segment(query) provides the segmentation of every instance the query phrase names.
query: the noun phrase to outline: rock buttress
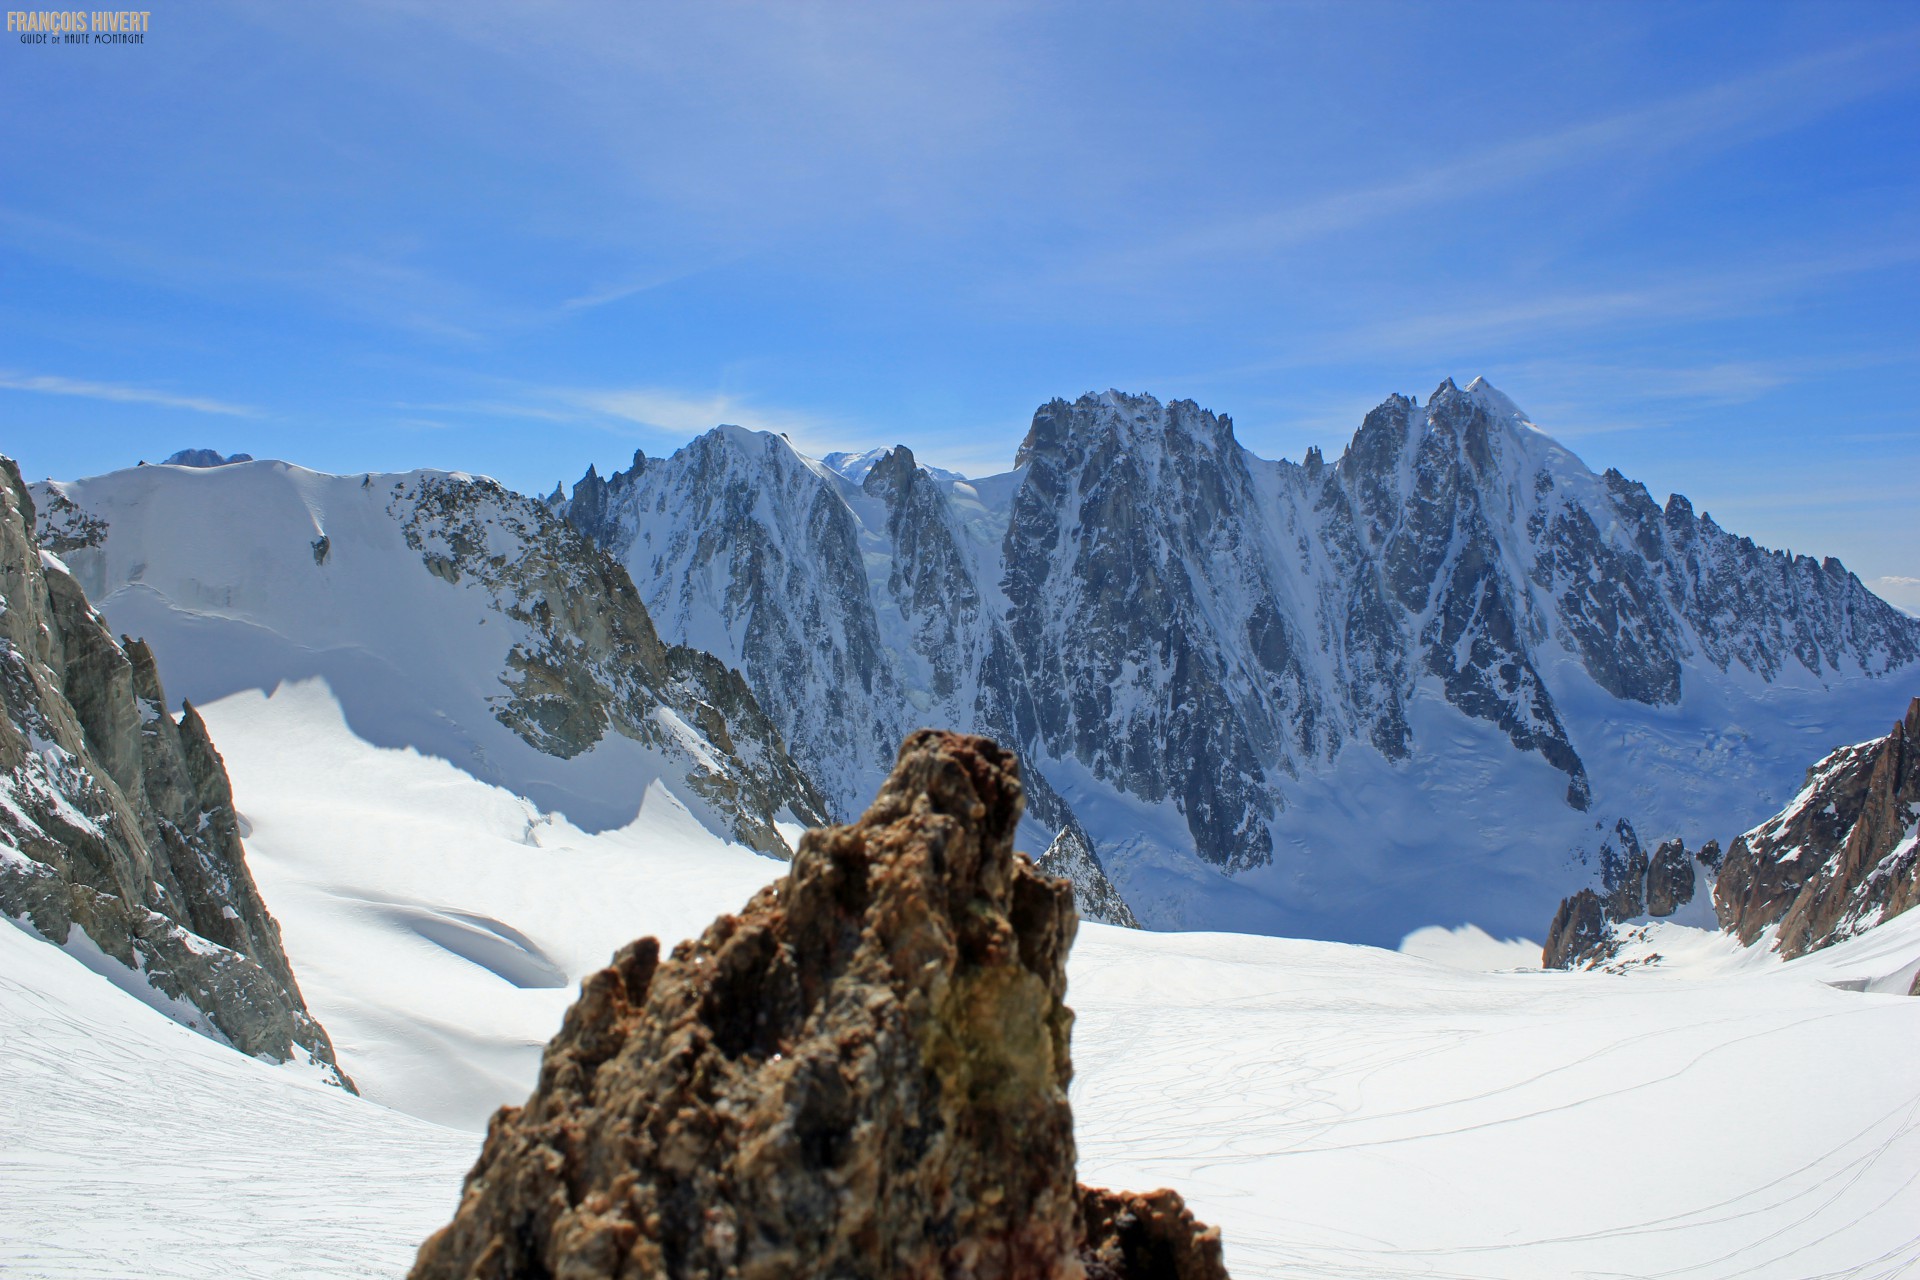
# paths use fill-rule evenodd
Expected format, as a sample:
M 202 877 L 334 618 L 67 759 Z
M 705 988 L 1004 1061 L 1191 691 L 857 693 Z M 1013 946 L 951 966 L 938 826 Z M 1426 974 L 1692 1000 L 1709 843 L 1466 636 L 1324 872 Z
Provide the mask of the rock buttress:
M 1076 1187 L 1065 961 L 1078 923 L 1068 884 L 1039 874 L 1011 848 L 1023 801 L 1016 760 L 987 739 L 923 730 L 908 738 L 877 800 L 857 824 L 809 831 L 788 874 L 662 961 L 655 939 L 639 939 L 588 980 L 544 1058 L 540 1080 L 527 1105 L 498 1112 L 453 1222 L 424 1243 L 412 1275 L 418 1280 L 458 1277 L 842 1277 L 1094 1280 L 1224 1278 L 1218 1231 L 1198 1225 L 1173 1191 L 1132 1197 Z

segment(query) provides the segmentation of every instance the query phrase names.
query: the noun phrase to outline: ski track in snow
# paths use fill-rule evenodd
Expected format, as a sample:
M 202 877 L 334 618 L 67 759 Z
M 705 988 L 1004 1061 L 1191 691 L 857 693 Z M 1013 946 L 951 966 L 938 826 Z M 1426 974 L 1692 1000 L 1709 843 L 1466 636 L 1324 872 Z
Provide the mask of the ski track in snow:
M 1475 971 L 1476 963 L 1513 964 L 1519 945 L 1464 933 L 1410 939 L 1412 953 L 1229 934 L 1153 934 L 1084 924 L 1070 966 L 1081 1178 L 1098 1186 L 1180 1188 L 1203 1220 L 1221 1225 L 1235 1277 L 1892 1278 L 1920 1270 L 1920 999 L 1834 990 L 1834 981 L 1888 981 L 1920 957 L 1919 912 L 1789 966 L 1701 932 L 1656 925 L 1642 950 L 1665 959 L 1626 975 Z M 356 1099 L 188 1032 L 24 931 L 0 926 L 0 1274 L 11 1276 L 400 1276 L 420 1239 L 450 1216 L 488 1108 L 522 1098 L 576 980 L 637 932 L 682 938 L 780 869 L 719 841 L 679 810 L 647 800 L 634 827 L 591 837 L 433 759 L 355 741 L 324 686 L 310 683 L 203 707 L 252 827 L 249 855 L 307 995 L 368 1098 Z M 550 988 L 536 959 L 565 971 L 568 988 Z M 381 1103 L 459 1123 L 445 1128 Z

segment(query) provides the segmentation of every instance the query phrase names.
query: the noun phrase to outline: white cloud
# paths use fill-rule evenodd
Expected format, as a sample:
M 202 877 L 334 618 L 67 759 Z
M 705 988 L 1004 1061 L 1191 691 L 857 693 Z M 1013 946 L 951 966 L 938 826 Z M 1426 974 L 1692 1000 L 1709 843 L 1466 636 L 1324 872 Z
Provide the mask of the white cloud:
M 1878 595 L 1897 608 L 1911 615 L 1920 616 L 1920 577 L 1901 575 L 1884 575 L 1873 580 L 1873 588 Z
M 263 416 L 258 408 L 200 397 L 185 396 L 140 387 L 47 375 L 27 375 L 0 371 L 0 388 L 48 394 L 89 398 L 116 402 L 150 404 L 211 414 L 249 418 Z

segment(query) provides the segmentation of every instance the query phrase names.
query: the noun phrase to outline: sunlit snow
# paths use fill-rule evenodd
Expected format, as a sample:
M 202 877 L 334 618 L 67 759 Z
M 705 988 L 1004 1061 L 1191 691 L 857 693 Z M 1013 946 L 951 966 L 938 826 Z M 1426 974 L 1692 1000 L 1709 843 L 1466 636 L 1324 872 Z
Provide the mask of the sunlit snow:
M 1085 924 L 1070 963 L 1081 1175 L 1104 1185 L 1176 1186 L 1224 1232 L 1235 1277 L 1898 1277 L 1920 1265 L 1920 999 L 1878 994 L 1920 959 L 1920 912 L 1843 945 L 1787 965 L 1703 932 L 1655 925 L 1627 975 L 1517 971 L 1521 944 L 1442 929 L 1409 940 L 1410 955 L 1357 946 L 1218 934 L 1149 934 Z M 487 1108 L 522 1098 L 571 989 L 542 985 L 555 967 L 573 981 L 637 932 L 681 938 L 779 872 L 779 864 L 722 844 L 673 806 L 648 795 L 633 826 L 591 837 L 431 758 L 354 739 L 325 685 L 313 682 L 225 699 L 205 709 L 251 826 L 250 859 L 310 1001 L 368 1098 L 326 1089 L 187 1032 L 25 932 L 0 926 L 0 1273 L 25 1276 L 398 1276 L 421 1237 L 451 1214 Z

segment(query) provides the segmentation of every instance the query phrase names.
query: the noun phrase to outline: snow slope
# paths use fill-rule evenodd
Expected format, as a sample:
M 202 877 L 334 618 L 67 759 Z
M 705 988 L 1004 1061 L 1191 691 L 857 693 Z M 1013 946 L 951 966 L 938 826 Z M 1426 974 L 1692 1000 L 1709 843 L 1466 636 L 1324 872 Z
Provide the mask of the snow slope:
M 1713 936 L 1663 925 L 1652 942 L 1663 963 L 1612 973 L 1477 972 L 1362 946 L 1217 934 L 1159 934 L 1084 925 L 1070 964 L 1081 1175 L 1104 1186 L 1176 1186 L 1223 1232 L 1235 1277 L 1895 1277 L 1920 1270 L 1920 1000 L 1848 990 L 1920 963 L 1920 912 L 1791 964 Z M 0 926 L 0 1271 L 11 1276 L 400 1275 L 419 1238 L 450 1215 L 485 1106 L 521 1098 L 570 989 L 538 986 L 552 965 L 572 979 L 640 931 L 676 940 L 743 899 L 779 865 L 719 842 L 651 797 L 633 828 L 589 837 L 433 759 L 355 740 L 323 685 L 237 695 L 205 709 L 253 829 L 249 853 L 310 999 L 369 1098 L 356 1100 L 238 1056 L 142 1007 L 56 949 Z M 1415 943 L 1456 963 L 1513 961 L 1513 947 L 1467 934 Z M 458 1120 L 459 1134 L 380 1106 L 383 1102 Z
M 10 1277 L 174 1278 L 389 1277 L 404 1274 L 417 1241 L 447 1217 L 475 1145 L 471 1136 L 391 1111 L 224 1048 L 129 996 L 62 951 L 0 920 L 0 1273 Z
M 650 784 L 632 824 L 592 835 L 508 792 L 416 751 L 374 749 L 353 735 L 326 683 L 316 680 L 234 695 L 202 709 L 229 762 L 237 800 L 250 825 L 249 861 L 281 929 L 304 991 L 365 1096 L 431 1120 L 479 1132 L 496 1106 L 523 1098 L 537 1072 L 539 1056 L 584 975 L 602 966 L 619 945 L 646 931 L 676 942 L 742 902 L 785 865 L 714 837 L 660 782 Z
M 1920 1086 L 1911 1067 L 1920 1045 L 1920 1000 L 1836 990 L 1786 964 L 1743 975 L 1467 973 L 1368 948 L 1222 935 L 1116 935 L 1095 929 L 1075 949 L 1070 996 L 1077 1010 L 1075 1101 L 1083 1179 L 1109 1185 L 1175 1185 L 1224 1233 L 1236 1277 L 1895 1277 L 1920 1270 Z M 1920 919 L 1895 921 L 1880 944 L 1920 958 Z

